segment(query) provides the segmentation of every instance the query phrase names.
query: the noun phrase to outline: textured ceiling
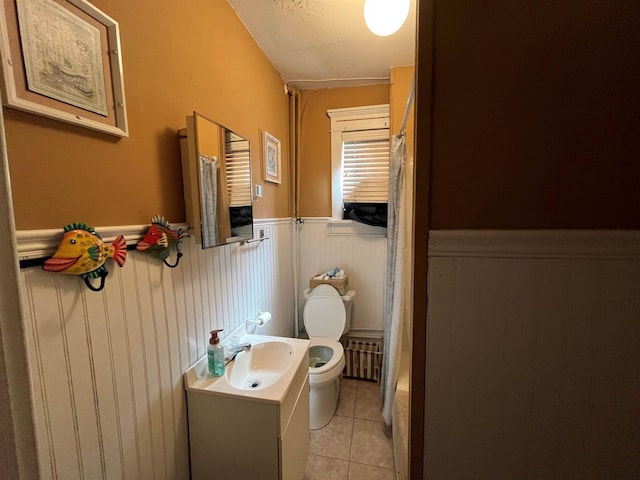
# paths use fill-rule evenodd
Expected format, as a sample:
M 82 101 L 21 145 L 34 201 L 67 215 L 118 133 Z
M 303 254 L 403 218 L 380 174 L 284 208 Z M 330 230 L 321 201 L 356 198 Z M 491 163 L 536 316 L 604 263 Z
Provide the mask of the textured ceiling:
M 411 6 L 408 19 L 398 32 L 388 37 L 379 37 L 370 32 L 364 23 L 363 12 L 364 0 L 228 0 L 230 4 L 265 54 L 287 84 L 299 89 L 313 89 L 352 85 L 363 85 L 388 81 L 390 67 L 397 66 L 413 65 L 415 61 L 415 0 L 411 0 Z

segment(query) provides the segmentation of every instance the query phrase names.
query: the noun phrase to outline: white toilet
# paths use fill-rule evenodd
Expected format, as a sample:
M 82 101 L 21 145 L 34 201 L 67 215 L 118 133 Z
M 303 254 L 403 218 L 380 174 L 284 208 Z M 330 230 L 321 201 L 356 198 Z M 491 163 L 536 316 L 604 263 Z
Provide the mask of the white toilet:
M 356 294 L 352 290 L 342 297 L 331 285 L 321 284 L 316 287 L 309 293 L 305 292 L 306 301 L 303 313 L 304 325 L 310 341 L 309 357 L 310 363 L 309 375 L 310 391 L 310 429 L 319 429 L 325 426 L 332 418 L 336 409 L 339 392 L 339 379 L 345 365 L 344 350 L 339 340 L 343 333 L 350 329 L 351 298 Z

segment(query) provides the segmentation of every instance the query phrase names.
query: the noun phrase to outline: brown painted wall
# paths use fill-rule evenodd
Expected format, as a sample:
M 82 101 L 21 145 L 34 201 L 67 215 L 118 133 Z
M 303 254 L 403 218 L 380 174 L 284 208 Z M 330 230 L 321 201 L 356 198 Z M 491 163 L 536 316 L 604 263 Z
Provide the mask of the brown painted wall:
M 525 228 L 640 228 L 640 124 L 638 119 L 640 110 L 640 4 L 633 0 L 602 2 L 597 0 L 540 2 L 504 1 L 486 3 L 464 0 L 437 2 L 435 10 L 435 53 L 434 57 L 432 229 L 476 228 L 514 229 Z
M 300 127 L 300 160 L 299 164 L 300 174 L 300 216 L 317 217 L 331 217 L 331 159 L 330 136 L 330 119 L 326 113 L 328 109 L 354 107 L 389 103 L 389 84 L 382 84 L 362 87 L 351 87 L 316 90 L 302 91 L 300 105 L 301 116 Z
M 633 299 L 637 294 L 637 264 L 632 261 L 607 264 L 589 261 L 525 260 L 512 264 L 512 259 L 434 259 L 458 265 L 469 262 L 479 268 L 464 279 L 456 273 L 447 277 L 432 272 L 439 284 L 447 283 L 448 300 L 441 291 L 429 291 L 430 320 L 426 322 L 428 229 L 640 228 L 640 125 L 637 118 L 640 111 L 640 4 L 633 1 L 476 2 L 471 0 L 420 0 L 418 67 L 418 119 L 416 135 L 416 206 L 414 265 L 414 304 L 411 436 L 412 478 L 423 478 L 422 461 L 426 459 L 425 478 L 638 478 L 638 432 L 637 381 L 632 378 L 635 373 L 638 331 Z M 537 409 L 516 401 L 520 391 L 540 389 L 529 398 L 541 404 Z M 612 308 L 589 308 L 595 300 L 621 298 Z M 435 440 L 424 445 L 420 429 L 427 414 L 426 430 Z M 570 297 L 585 314 L 561 309 Z M 454 319 L 432 309 L 442 304 L 460 317 Z M 608 276 L 617 268 L 629 271 L 614 284 Z M 414 407 L 422 404 L 425 378 L 430 382 L 424 409 Z M 505 406 L 509 403 L 522 413 L 515 421 Z M 480 292 L 494 298 L 479 306 Z M 491 277 L 486 273 L 491 265 L 502 271 Z M 516 333 L 508 342 L 500 342 L 505 332 Z M 562 395 L 568 403 L 553 411 Z M 556 281 L 571 294 L 552 287 Z M 545 333 L 531 335 L 528 326 Z M 503 371 L 515 368 L 511 379 Z M 486 316 L 484 325 L 473 315 Z
M 136 224 L 146 224 L 152 215 L 160 213 L 173 222 L 185 221 L 179 145 L 176 131 L 186 125 L 185 117 L 195 110 L 248 138 L 251 142 L 254 183 L 264 184 L 264 196 L 255 205 L 255 218 L 288 217 L 289 205 L 288 98 L 283 93 L 281 80 L 226 1 L 195 0 L 178 5 L 167 0 L 144 2 L 97 0 L 94 5 L 119 22 L 130 137 L 121 139 L 8 108 L 4 109 L 17 229 L 59 228 L 72 221 L 83 221 L 94 226 Z M 280 186 L 263 182 L 261 164 L 261 130 L 266 130 L 281 140 L 283 177 Z

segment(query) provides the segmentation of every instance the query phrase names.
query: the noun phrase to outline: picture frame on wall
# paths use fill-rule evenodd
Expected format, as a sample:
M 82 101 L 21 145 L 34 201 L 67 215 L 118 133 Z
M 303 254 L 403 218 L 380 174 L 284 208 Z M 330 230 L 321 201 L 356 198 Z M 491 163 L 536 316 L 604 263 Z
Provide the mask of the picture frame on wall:
M 128 132 L 119 29 L 117 22 L 85 0 L 3 0 L 0 16 L 0 55 L 2 63 L 2 87 L 3 101 L 6 106 L 98 131 L 122 137 L 128 137 Z
M 264 180 L 272 183 L 281 184 L 281 145 L 279 140 L 275 137 L 267 132 L 263 132 L 263 164 Z

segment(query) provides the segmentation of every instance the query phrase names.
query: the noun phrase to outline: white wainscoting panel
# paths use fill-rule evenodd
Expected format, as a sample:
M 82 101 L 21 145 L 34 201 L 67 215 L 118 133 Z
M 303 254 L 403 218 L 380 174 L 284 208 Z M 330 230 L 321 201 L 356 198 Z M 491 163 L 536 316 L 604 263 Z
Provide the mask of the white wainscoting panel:
M 327 271 L 337 266 L 343 268 L 349 276 L 349 287 L 357 292 L 353 300 L 352 321 L 352 329 L 381 334 L 383 329 L 384 307 L 384 282 L 386 259 L 386 237 L 382 235 L 361 235 L 357 234 L 339 235 L 330 235 L 329 218 L 305 218 L 303 224 L 296 226 L 299 230 L 299 326 L 303 327 L 302 315 L 304 304 L 303 291 L 309 287 L 309 279 L 316 274 Z
M 570 232 L 518 233 L 512 245 L 513 232 L 491 232 L 496 243 L 486 242 L 487 232 L 464 232 L 434 232 L 437 257 L 430 254 L 427 352 L 426 449 L 425 478 L 449 479 L 540 478 L 640 478 L 640 462 L 637 455 L 640 439 L 640 259 L 637 246 L 638 232 Z M 579 240 L 567 249 L 573 235 Z
M 294 332 L 292 230 L 290 219 L 255 221 L 254 230 L 262 229 L 269 239 L 243 246 L 233 245 L 203 250 L 189 237 L 184 242 L 184 255 L 178 268 L 170 269 L 149 255 L 134 251 L 129 252 L 125 266 L 119 269 L 111 260 L 107 264 L 110 272 L 103 292 L 91 292 L 78 277 L 49 273 L 36 267 L 21 270 L 21 279 L 38 445 L 42 479 L 125 479 L 138 480 L 185 479 L 189 478 L 186 406 L 182 372 L 205 353 L 210 329 L 224 328 L 223 337 L 261 310 L 270 311 L 274 317 L 261 333 L 291 337 Z

